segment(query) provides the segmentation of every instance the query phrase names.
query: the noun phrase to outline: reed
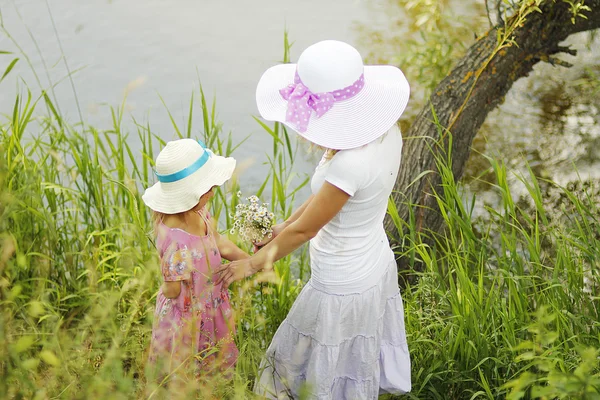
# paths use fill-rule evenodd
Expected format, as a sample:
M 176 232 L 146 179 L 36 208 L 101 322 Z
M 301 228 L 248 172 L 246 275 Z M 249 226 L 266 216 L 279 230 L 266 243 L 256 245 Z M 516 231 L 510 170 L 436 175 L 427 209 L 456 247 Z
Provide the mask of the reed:
M 163 143 L 150 126 L 136 122 L 135 133 L 142 149 L 136 152 L 129 146 L 129 132 L 123 131 L 124 105 L 111 109 L 112 128 L 104 131 L 63 120 L 47 94 L 24 91 L 15 100 L 14 106 L 0 122 L 0 398 L 239 398 L 252 398 L 251 387 L 261 358 L 271 338 L 310 275 L 305 249 L 276 263 L 274 281 L 253 280 L 232 286 L 233 303 L 237 314 L 237 342 L 241 352 L 232 383 L 217 378 L 185 382 L 180 392 L 172 392 L 145 367 L 155 300 L 161 277 L 151 231 L 150 213 L 140 200 L 141 189 L 153 181 L 152 169 L 156 151 Z M 433 144 L 443 184 L 435 196 L 447 227 L 442 233 L 424 233 L 435 240 L 432 247 L 417 230 L 413 219 L 401 221 L 392 202 L 388 208 L 405 245 L 399 254 L 423 265 L 417 281 L 404 290 L 406 326 L 413 367 L 413 391 L 407 399 L 550 398 L 594 399 L 599 397 L 600 378 L 598 374 L 599 322 L 600 213 L 597 187 L 579 185 L 566 188 L 537 178 L 531 173 L 519 177 L 529 194 L 518 199 L 508 182 L 511 173 L 503 163 L 488 157 L 490 183 L 501 199 L 501 207 L 487 207 L 486 218 L 474 217 L 474 207 L 483 203 L 475 196 L 468 198 L 449 167 L 451 156 L 441 144 Z M 272 139 L 268 174 L 256 193 L 269 201 L 279 221 L 290 215 L 299 190 L 308 180 L 293 173 L 299 148 L 281 124 L 268 125 L 257 121 Z M 209 102 L 201 89 L 190 98 L 189 118 L 185 126 L 172 125 L 180 137 L 197 137 L 223 155 L 229 155 L 240 145 L 227 136 L 216 119 L 216 101 Z M 225 235 L 238 199 L 239 181 L 219 189 L 211 206 Z M 199 124 L 192 118 L 198 111 L 202 117 Z M 43 116 L 34 118 L 34 110 L 41 110 Z

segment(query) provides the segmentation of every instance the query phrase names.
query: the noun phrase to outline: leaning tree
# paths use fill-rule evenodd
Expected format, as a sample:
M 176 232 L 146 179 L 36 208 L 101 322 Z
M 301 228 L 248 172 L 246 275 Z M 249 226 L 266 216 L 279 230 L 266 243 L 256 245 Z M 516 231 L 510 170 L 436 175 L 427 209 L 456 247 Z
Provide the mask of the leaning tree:
M 460 179 L 470 154 L 472 141 L 489 113 L 501 103 L 515 81 L 528 75 L 538 62 L 548 62 L 559 67 L 570 67 L 567 63 L 555 57 L 561 53 L 575 54 L 575 50 L 560 44 L 572 34 L 600 28 L 600 0 L 523 0 L 511 6 L 512 15 L 505 20 L 498 18 L 500 22 L 474 43 L 454 68 L 433 90 L 426 104 L 417 116 L 406 134 L 411 140 L 406 141 L 403 152 L 403 164 L 412 167 L 400 169 L 393 196 L 401 220 L 408 221 L 412 212 L 417 230 L 424 242 L 432 244 L 436 234 L 443 230 L 443 219 L 437 207 L 435 193 L 442 193 L 441 179 L 436 162 L 440 152 L 447 151 L 452 155 L 450 165 L 455 179 Z M 396 232 L 392 219 L 388 216 L 385 228 L 390 232 Z M 405 268 L 408 260 L 401 258 L 398 266 Z M 498 7 L 507 1 L 498 0 Z

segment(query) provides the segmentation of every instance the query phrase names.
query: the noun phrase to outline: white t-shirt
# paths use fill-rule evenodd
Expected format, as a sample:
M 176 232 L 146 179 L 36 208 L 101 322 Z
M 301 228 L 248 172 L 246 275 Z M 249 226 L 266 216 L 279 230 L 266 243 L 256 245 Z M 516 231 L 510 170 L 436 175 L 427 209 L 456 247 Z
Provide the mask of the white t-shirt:
M 399 129 L 395 124 L 385 136 L 359 148 L 340 151 L 330 160 L 323 159 L 316 169 L 311 182 L 311 187 L 313 194 L 317 193 L 325 181 L 339 188 L 351 196 L 337 215 L 319 231 L 310 243 L 311 271 L 312 284 L 325 291 L 336 293 L 359 293 L 376 284 L 394 258 L 383 224 L 387 209 L 388 199 L 393 189 L 401 161 L 402 137 Z

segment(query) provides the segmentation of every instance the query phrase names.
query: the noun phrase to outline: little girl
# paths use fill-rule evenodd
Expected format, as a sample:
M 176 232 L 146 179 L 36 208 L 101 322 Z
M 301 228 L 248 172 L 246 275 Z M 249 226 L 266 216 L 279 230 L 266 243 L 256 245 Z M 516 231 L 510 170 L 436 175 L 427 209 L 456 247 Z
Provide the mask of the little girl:
M 213 190 L 231 178 L 236 163 L 234 159 L 215 155 L 200 142 L 189 138 L 169 142 L 157 157 L 155 173 L 159 182 L 146 190 L 142 197 L 145 204 L 154 211 L 156 242 L 164 281 L 158 294 L 151 344 L 149 361 L 163 373 L 172 373 L 177 376 L 183 375 L 191 370 L 195 373 L 225 370 L 235 365 L 238 351 L 233 339 L 235 332 L 234 320 L 226 287 L 214 283 L 213 271 L 221 265 L 221 259 L 236 260 L 250 257 L 211 227 L 210 218 L 205 206 L 213 195 Z

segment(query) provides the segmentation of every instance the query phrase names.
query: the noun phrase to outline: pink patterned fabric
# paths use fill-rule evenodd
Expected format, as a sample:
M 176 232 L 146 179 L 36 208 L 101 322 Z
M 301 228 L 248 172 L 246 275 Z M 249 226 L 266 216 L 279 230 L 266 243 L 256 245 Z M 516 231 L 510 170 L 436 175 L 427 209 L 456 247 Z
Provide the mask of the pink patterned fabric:
M 295 126 L 298 131 L 303 132 L 307 130 L 309 121 L 313 110 L 318 118 L 324 115 L 337 102 L 347 100 L 353 97 L 361 91 L 364 86 L 364 75 L 361 75 L 358 80 L 348 87 L 334 91 L 314 94 L 303 84 L 297 72 L 295 78 L 295 83 L 287 86 L 279 91 L 282 97 L 289 102 L 285 120 Z
M 181 281 L 181 293 L 176 299 L 167 299 L 160 290 L 157 299 L 151 343 L 149 361 L 164 372 L 173 371 L 184 362 L 195 368 L 197 374 L 213 371 L 222 371 L 235 365 L 239 351 L 234 342 L 235 324 L 227 289 L 213 283 L 213 276 L 211 271 L 221 264 L 221 257 L 213 237 L 210 233 L 203 237 L 192 235 L 180 229 L 171 228 L 159 223 L 157 230 L 157 246 L 160 256 L 162 273 L 165 281 Z

